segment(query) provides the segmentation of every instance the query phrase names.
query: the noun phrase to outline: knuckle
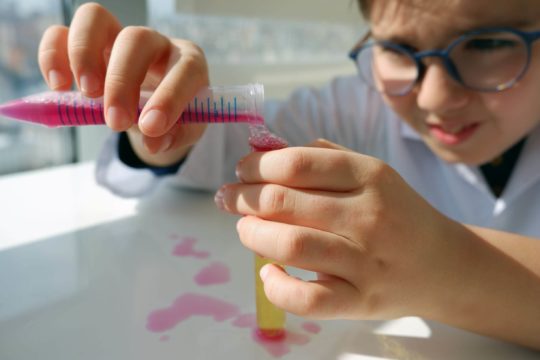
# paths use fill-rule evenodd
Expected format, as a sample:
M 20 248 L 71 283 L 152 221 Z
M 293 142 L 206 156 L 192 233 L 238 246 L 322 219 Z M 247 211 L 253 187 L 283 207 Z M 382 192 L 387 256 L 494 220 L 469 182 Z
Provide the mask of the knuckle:
M 203 49 L 196 43 L 192 41 L 184 39 L 171 39 L 172 43 L 178 50 L 182 57 L 186 59 L 195 59 L 200 62 L 205 62 L 205 54 Z
M 144 26 L 131 25 L 123 28 L 118 35 L 119 42 L 127 43 L 132 44 L 143 44 L 147 43 L 152 39 L 158 34 L 155 30 Z
M 70 42 L 68 50 L 69 54 L 70 61 L 74 64 L 89 63 L 93 57 L 96 58 L 91 53 L 91 49 L 86 39 L 79 38 L 81 39 L 74 39 Z
M 319 310 L 323 305 L 324 301 L 324 295 L 319 291 L 308 291 L 310 292 L 304 291 L 299 293 L 299 298 L 303 300 L 302 303 L 304 305 L 299 307 L 300 313 L 299 311 L 298 315 L 303 316 L 313 316 L 317 314 Z
M 278 259 L 286 263 L 291 262 L 303 256 L 305 252 L 307 238 L 300 230 L 288 227 L 280 231 L 277 235 L 278 239 L 277 243 L 279 247 L 277 253 Z
M 370 162 L 369 172 L 370 176 L 370 182 L 377 184 L 386 184 L 393 181 L 395 172 L 389 165 L 382 161 L 378 159 L 372 158 Z
M 324 259 L 330 262 L 339 261 L 343 258 L 343 254 L 341 241 L 330 241 L 325 244 L 323 249 L 322 250 L 321 254 Z
M 178 98 L 178 90 L 176 90 L 173 86 L 166 83 L 161 83 L 155 91 L 155 95 L 159 96 L 159 100 L 152 99 L 153 101 L 158 102 L 163 104 L 163 106 L 167 106 L 170 104 L 175 104 Z
M 181 56 L 182 67 L 187 71 L 195 78 L 206 78 L 208 71 L 206 61 L 203 54 L 189 52 L 185 53 Z
M 110 93 L 112 89 L 114 92 L 122 92 L 121 88 L 122 89 L 126 89 L 130 87 L 131 82 L 121 70 L 113 67 L 109 67 L 106 80 L 106 91 Z M 124 97 L 127 94 L 123 93 Z
M 298 149 L 291 149 L 292 151 L 287 152 L 287 158 L 280 161 L 283 165 L 282 172 L 282 176 L 286 179 L 292 179 L 297 178 L 301 175 L 309 172 L 311 168 L 311 163 L 304 152 Z
M 287 203 L 287 192 L 285 188 L 275 185 L 266 185 L 262 187 L 260 198 L 260 209 L 262 213 L 267 215 L 284 212 L 287 208 L 286 201 Z

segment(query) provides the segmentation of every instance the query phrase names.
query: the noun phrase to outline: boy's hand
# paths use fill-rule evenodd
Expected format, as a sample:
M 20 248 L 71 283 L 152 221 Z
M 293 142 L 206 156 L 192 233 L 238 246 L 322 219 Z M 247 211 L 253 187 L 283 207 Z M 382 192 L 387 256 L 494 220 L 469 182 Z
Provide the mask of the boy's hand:
M 456 294 L 451 293 L 460 285 L 454 279 L 466 279 L 467 275 L 459 274 L 459 259 L 465 261 L 466 257 L 459 249 L 468 248 L 460 238 L 444 241 L 453 235 L 457 227 L 454 222 L 440 214 L 407 185 L 393 169 L 379 160 L 353 152 L 324 141 L 319 141 L 309 147 L 292 147 L 264 153 L 251 153 L 239 162 L 237 169 L 240 183 L 225 185 L 216 196 L 218 206 L 229 212 L 244 215 L 237 226 L 241 242 L 255 252 L 283 264 L 305 269 L 318 273 L 318 281 L 304 281 L 290 276 L 278 267 L 270 265 L 262 269 L 262 274 L 268 298 L 279 307 L 296 314 L 319 318 L 348 318 L 381 319 L 413 314 L 429 316 L 433 310 L 434 297 L 441 298 L 442 305 Z
M 42 38 L 39 50 L 39 63 L 41 72 L 52 90 L 68 90 L 71 86 L 73 77 L 79 89 L 87 96 L 96 97 L 103 95 L 105 118 L 109 127 L 116 131 L 128 131 L 134 150 L 142 160 L 155 165 L 167 165 L 176 161 L 187 152 L 188 148 L 200 138 L 206 127 L 199 125 L 177 125 L 176 121 L 186 105 L 200 89 L 209 83 L 207 65 L 203 51 L 192 42 L 181 40 L 172 40 L 149 28 L 137 26 L 122 27 L 118 20 L 102 6 L 95 3 L 88 3 L 79 7 L 75 14 L 70 28 L 62 26 L 53 26 L 47 29 Z M 155 91 L 142 110 L 138 127 L 134 125 L 136 118 L 141 88 Z

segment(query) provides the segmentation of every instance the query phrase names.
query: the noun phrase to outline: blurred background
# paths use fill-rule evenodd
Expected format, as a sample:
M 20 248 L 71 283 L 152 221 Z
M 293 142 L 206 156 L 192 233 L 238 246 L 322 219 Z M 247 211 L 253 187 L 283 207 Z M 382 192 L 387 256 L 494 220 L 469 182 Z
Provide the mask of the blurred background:
M 167 35 L 189 39 L 197 43 L 204 49 L 209 62 L 212 85 L 258 82 L 264 84 L 267 98 L 285 99 L 297 86 L 321 86 L 335 76 L 354 73 L 354 66 L 347 56 L 348 51 L 365 31 L 355 0 L 276 0 L 272 1 L 256 0 L 107 0 L 98 1 L 118 16 L 123 25 L 148 25 Z M 37 51 L 41 35 L 48 26 L 54 24 L 69 24 L 74 10 L 85 1 L 63 0 L 0 0 L 0 102 L 47 90 L 37 66 Z M 106 127 L 59 128 L 52 129 L 0 118 L 0 175 L 95 159 L 109 131 Z

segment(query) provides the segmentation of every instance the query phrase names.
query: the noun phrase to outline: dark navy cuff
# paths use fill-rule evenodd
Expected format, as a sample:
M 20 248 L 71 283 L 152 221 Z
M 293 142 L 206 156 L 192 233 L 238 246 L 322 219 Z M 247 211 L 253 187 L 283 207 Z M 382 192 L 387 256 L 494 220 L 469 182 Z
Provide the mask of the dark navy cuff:
M 149 170 L 157 176 L 163 176 L 175 174 L 183 163 L 186 157 L 183 158 L 178 162 L 172 165 L 164 167 L 158 167 L 150 165 L 141 160 L 135 153 L 131 145 L 128 137 L 126 132 L 119 133 L 118 146 L 117 150 L 120 161 L 129 167 L 137 169 L 145 169 Z

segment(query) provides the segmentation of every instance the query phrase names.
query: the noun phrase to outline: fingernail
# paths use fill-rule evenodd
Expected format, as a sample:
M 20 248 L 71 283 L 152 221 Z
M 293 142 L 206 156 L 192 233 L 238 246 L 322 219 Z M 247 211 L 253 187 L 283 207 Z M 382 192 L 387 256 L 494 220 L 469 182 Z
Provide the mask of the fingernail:
M 214 199 L 214 201 L 217 207 L 221 210 L 225 210 L 224 203 L 224 201 L 225 187 L 221 187 L 216 193 Z
M 162 144 L 159 151 L 161 152 L 165 152 L 171 148 L 173 141 L 174 140 L 172 135 L 168 134 L 167 134 L 163 137 Z
M 98 92 L 99 88 L 99 82 L 98 77 L 91 73 L 85 73 L 81 75 L 79 82 L 81 90 L 84 93 L 90 95 Z
M 235 173 L 236 177 L 239 181 L 243 181 L 242 180 L 241 172 L 238 166 L 235 169 Z
M 131 124 L 131 120 L 128 115 L 128 114 L 123 108 L 116 106 L 111 106 L 107 111 L 107 116 L 108 124 L 115 129 L 124 130 L 128 128 Z
M 156 109 L 152 109 L 145 114 L 140 121 L 140 126 L 146 131 L 153 134 L 156 133 L 162 133 L 166 131 L 167 119 L 165 115 L 162 111 Z
M 49 87 L 53 90 L 57 89 L 66 84 L 66 78 L 59 71 L 55 70 L 50 70 L 48 73 L 48 79 Z
M 269 271 L 269 265 L 266 265 L 261 268 L 259 273 L 260 277 L 263 282 L 265 281 L 268 275 Z

